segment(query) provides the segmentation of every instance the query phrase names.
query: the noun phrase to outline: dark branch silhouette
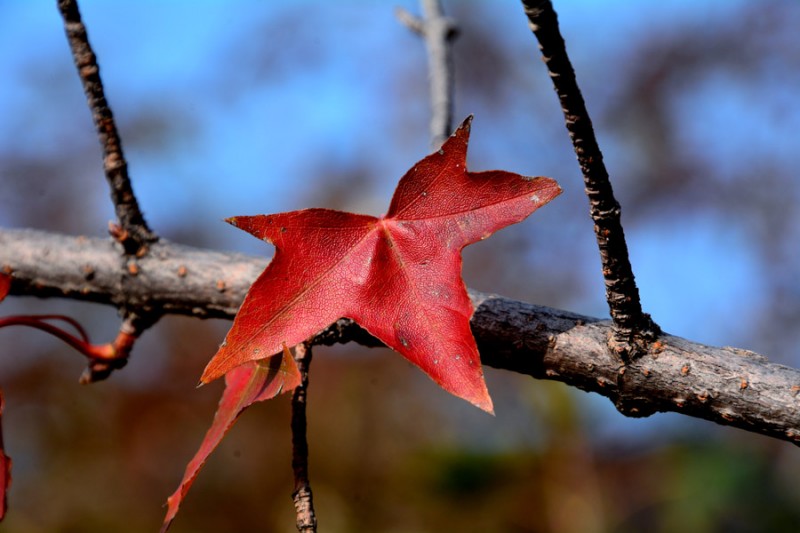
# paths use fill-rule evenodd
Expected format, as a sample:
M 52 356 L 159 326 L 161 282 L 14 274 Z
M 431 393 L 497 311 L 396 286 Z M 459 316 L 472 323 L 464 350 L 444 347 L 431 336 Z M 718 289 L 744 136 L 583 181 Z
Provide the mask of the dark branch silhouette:
M 75 64 L 84 89 L 92 116 L 103 151 L 103 163 L 105 175 L 111 189 L 111 194 L 120 227 L 112 229 L 113 234 L 123 245 L 126 255 L 141 256 L 146 252 L 148 244 L 156 241 L 157 237 L 147 225 L 134 194 L 128 172 L 128 166 L 123 153 L 121 141 L 111 110 L 107 102 L 96 56 L 89 42 L 86 28 L 83 23 L 76 0 L 58 0 L 58 7 L 64 21 L 64 26 Z
M 627 246 L 620 218 L 621 208 L 614 195 L 602 154 L 594 134 L 592 123 L 580 90 L 559 29 L 557 17 L 550 0 L 522 0 L 532 30 L 539 42 L 539 47 L 548 70 L 564 114 L 568 131 L 584 177 L 585 190 L 590 202 L 590 211 L 599 248 L 603 275 L 605 280 L 607 301 L 614 324 L 615 335 L 609 344 L 625 361 L 646 351 L 646 344 L 658 334 L 659 329 L 642 310 L 638 291 L 629 259 Z
M 301 375 L 301 384 L 293 391 L 291 424 L 292 434 L 292 467 L 294 475 L 294 490 L 292 495 L 297 515 L 296 525 L 299 532 L 317 532 L 317 521 L 313 503 L 313 495 L 309 480 L 308 463 L 307 418 L 306 414 L 307 394 L 309 379 L 309 369 L 313 355 L 311 346 L 304 343 L 295 347 L 295 359 Z

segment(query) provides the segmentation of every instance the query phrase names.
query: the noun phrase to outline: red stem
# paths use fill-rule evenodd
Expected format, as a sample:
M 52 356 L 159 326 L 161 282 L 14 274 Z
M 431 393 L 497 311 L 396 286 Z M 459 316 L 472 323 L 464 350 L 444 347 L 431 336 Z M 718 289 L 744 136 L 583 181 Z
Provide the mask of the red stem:
M 0 318 L 0 328 L 10 326 L 27 326 L 44 331 L 60 339 L 90 359 L 111 360 L 125 358 L 127 354 L 123 355 L 118 353 L 114 344 L 94 345 L 90 343 L 84 329 L 72 318 L 60 315 L 42 315 L 38 316 L 13 316 Z M 82 338 L 77 337 L 45 321 L 48 320 L 61 320 L 68 323 L 76 328 Z
M 40 321 L 53 320 L 59 320 L 67 323 L 71 325 L 78 333 L 84 342 L 88 343 L 90 342 L 89 337 L 87 333 L 80 323 L 76 320 L 68 316 L 62 315 L 34 315 L 33 317 Z

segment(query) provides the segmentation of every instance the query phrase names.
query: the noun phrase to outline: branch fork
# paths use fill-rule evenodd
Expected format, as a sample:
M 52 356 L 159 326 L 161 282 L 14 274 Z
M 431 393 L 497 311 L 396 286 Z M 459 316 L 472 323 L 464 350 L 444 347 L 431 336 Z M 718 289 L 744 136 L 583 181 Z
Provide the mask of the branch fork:
M 560 32 L 557 16 L 550 0 L 521 0 L 531 28 L 539 43 L 539 48 L 561 105 L 567 129 L 582 172 L 601 259 L 602 273 L 605 281 L 607 301 L 614 326 L 608 344 L 609 349 L 624 365 L 647 353 L 649 345 L 659 337 L 661 330 L 648 314 L 643 312 L 629 257 L 621 219 L 621 207 L 614 195 L 613 190 L 583 97 L 580 90 Z

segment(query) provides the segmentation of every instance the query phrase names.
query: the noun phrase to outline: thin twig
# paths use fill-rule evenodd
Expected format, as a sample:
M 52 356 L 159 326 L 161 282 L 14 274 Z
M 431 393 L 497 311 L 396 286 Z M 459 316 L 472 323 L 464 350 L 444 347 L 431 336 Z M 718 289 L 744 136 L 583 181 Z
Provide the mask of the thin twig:
M 449 137 L 453 130 L 454 66 L 452 49 L 454 40 L 458 33 L 458 28 L 452 19 L 444 16 L 440 0 L 421 0 L 424 18 L 420 19 L 401 8 L 396 9 L 397 18 L 411 30 L 424 38 L 429 55 L 429 73 L 432 115 L 430 125 L 433 149 L 438 149 L 445 140 Z
M 310 345 L 304 343 L 295 347 L 295 357 L 301 376 L 301 383 L 294 391 L 292 399 L 292 415 L 291 422 L 293 451 L 292 458 L 292 465 L 295 483 L 292 496 L 297 514 L 296 523 L 299 532 L 316 532 L 317 526 L 317 521 L 313 505 L 313 497 L 308 474 L 308 455 L 306 406 L 307 402 L 308 372 L 312 357 L 312 350 Z
M 103 151 L 104 172 L 111 189 L 111 195 L 119 222 L 119 230 L 116 237 L 122 243 L 126 253 L 130 255 L 141 256 L 147 251 L 148 244 L 156 241 L 157 237 L 148 227 L 134 194 L 128 173 L 128 166 L 123 154 L 121 140 L 110 108 L 106 99 L 96 57 L 88 40 L 87 30 L 82 21 L 76 0 L 58 0 L 58 7 L 64 21 L 64 26 L 72 53 L 88 102 Z
M 602 264 L 602 272 L 605 280 L 607 300 L 615 328 L 611 346 L 624 360 L 628 360 L 644 352 L 647 342 L 656 337 L 659 329 L 647 314 L 643 313 L 637 288 L 628 255 L 628 251 L 620 218 L 621 208 L 614 195 L 602 154 L 596 140 L 591 122 L 559 29 L 557 17 L 550 0 L 522 0 L 532 30 L 539 42 L 540 49 L 562 107 L 568 131 L 584 177 L 586 193 L 588 197 Z
M 77 0 L 58 0 L 58 7 L 64 22 L 64 26 L 75 64 L 84 89 L 100 143 L 102 147 L 104 172 L 110 187 L 112 201 L 115 207 L 118 224 L 110 224 L 110 232 L 113 238 L 120 243 L 128 259 L 124 259 L 121 265 L 123 269 L 122 281 L 123 291 L 128 279 L 138 272 L 137 258 L 144 256 L 152 243 L 159 239 L 147 225 L 133 190 L 120 138 L 112 112 L 106 99 L 96 56 L 89 42 L 86 28 L 82 21 Z M 117 302 L 124 319 L 120 331 L 112 344 L 121 357 L 106 361 L 91 359 L 80 379 L 81 383 L 90 383 L 105 379 L 115 370 L 124 367 L 136 338 L 160 318 L 160 314 L 132 308 L 123 299 Z

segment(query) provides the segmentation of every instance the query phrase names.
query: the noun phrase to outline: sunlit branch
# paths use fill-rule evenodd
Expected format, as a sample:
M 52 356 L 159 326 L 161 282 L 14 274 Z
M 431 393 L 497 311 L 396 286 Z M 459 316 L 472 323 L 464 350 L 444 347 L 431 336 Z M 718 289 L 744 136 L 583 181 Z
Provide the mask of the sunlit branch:
M 666 334 L 649 345 L 647 353 L 624 365 L 608 349 L 608 340 L 612 333 L 612 323 L 564 311 L 471 291 L 470 296 L 476 309 L 471 322 L 484 365 L 561 382 L 608 397 L 624 415 L 645 416 L 662 411 L 673 411 L 793 442 L 800 442 L 800 412 L 795 408 L 800 390 L 800 370 L 769 362 L 765 357 L 745 350 L 711 347 Z M 140 260 L 140 273 L 122 288 L 117 269 L 118 250 L 108 239 L 79 238 L 30 230 L 0 229 L 0 269 L 14 272 L 9 295 L 61 297 L 113 305 L 121 299 L 128 299 L 132 305 L 164 313 L 233 319 L 250 285 L 267 265 L 266 259 L 199 249 L 164 242 L 154 243 L 151 252 Z M 354 341 L 371 347 L 381 344 L 351 321 L 342 319 L 315 337 L 315 345 Z M 93 274 L 88 280 L 82 267 L 91 266 Z M 60 261 L 40 261 L 45 256 L 60 257 Z

